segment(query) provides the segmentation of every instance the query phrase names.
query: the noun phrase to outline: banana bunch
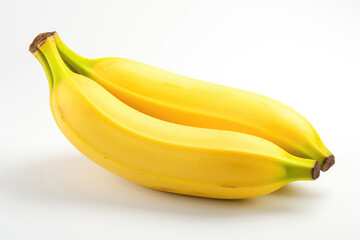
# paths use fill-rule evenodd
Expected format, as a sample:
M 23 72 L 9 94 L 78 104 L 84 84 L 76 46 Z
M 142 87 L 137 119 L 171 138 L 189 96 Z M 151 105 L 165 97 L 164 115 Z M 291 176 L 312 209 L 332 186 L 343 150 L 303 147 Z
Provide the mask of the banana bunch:
M 46 74 L 50 89 L 50 106 L 55 121 L 68 140 L 81 152 L 96 163 L 106 169 L 133 182 L 158 190 L 176 193 L 210 198 L 233 199 L 247 198 L 266 194 L 275 191 L 290 182 L 300 180 L 314 180 L 318 178 L 321 170 L 326 171 L 335 163 L 334 157 L 325 146 L 311 124 L 302 116 L 287 106 L 272 99 L 257 94 L 189 78 L 135 61 L 119 58 L 87 59 L 71 51 L 61 40 L 56 32 L 41 33 L 34 39 L 29 50 L 40 62 Z

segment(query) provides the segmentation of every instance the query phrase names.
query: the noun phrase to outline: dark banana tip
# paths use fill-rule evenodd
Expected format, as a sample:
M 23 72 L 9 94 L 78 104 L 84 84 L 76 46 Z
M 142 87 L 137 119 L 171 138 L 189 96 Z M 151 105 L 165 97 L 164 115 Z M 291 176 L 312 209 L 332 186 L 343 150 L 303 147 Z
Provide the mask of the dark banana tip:
M 320 175 L 320 165 L 318 161 L 317 160 L 312 170 L 312 176 L 313 180 L 316 180 Z
M 334 155 L 332 155 L 328 157 L 324 160 L 323 165 L 321 169 L 324 173 L 325 172 L 335 164 L 335 159 Z
M 38 50 L 38 44 L 47 38 L 55 34 L 56 32 L 54 31 L 52 32 L 47 32 L 38 34 L 30 45 L 29 47 L 29 51 L 32 53 L 33 53 Z

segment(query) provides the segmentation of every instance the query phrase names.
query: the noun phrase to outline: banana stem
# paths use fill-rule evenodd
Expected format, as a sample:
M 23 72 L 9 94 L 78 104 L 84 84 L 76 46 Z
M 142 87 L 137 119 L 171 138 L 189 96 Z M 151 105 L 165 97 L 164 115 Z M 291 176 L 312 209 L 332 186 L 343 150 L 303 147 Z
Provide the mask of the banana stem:
M 306 179 L 311 180 L 316 180 L 320 175 L 320 165 L 318 161 L 314 160 L 298 158 L 293 163 L 295 164 L 288 165 L 287 168 L 287 173 L 289 178 L 293 181 Z
M 44 70 L 48 81 L 50 92 L 52 91 L 53 87 L 53 81 L 54 81 L 51 69 L 48 62 L 47 62 L 46 58 L 42 52 L 37 49 L 36 51 L 32 52 L 32 53 L 40 63 Z
M 53 36 L 48 36 L 48 37 L 44 39 L 40 42 L 38 43 L 37 47 L 44 55 L 48 63 L 52 73 L 53 79 L 53 88 L 63 77 L 72 73 L 71 71 L 65 64 L 61 58 L 59 53 L 56 47 L 55 41 Z
M 87 75 L 90 71 L 91 67 L 94 63 L 94 60 L 83 57 L 74 52 L 64 44 L 57 33 L 55 31 L 54 37 L 56 45 L 57 48 L 60 54 L 62 59 L 69 65 L 79 73 L 82 74 Z

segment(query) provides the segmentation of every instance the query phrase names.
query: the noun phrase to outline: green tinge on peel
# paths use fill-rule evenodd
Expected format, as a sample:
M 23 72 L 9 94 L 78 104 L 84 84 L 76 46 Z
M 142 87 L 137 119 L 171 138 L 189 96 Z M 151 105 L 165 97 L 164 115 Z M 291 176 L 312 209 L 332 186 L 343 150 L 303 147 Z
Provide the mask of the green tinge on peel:
M 38 48 L 44 55 L 45 56 L 50 68 L 52 72 L 53 80 L 53 87 L 65 76 L 71 74 L 72 74 L 71 70 L 68 68 L 60 56 L 55 44 L 55 40 L 54 40 L 53 36 L 50 36 L 45 39 L 38 44 Z
M 71 69 L 76 71 L 73 71 L 80 74 L 88 75 L 92 66 L 94 65 L 94 60 L 92 59 L 86 58 L 76 53 L 66 46 L 59 37 L 56 32 L 54 35 L 56 46 L 62 59 L 63 59 L 67 66 L 71 66 Z
M 41 33 L 37 35 L 29 47 L 29 51 L 36 57 L 42 66 L 44 70 L 48 80 L 50 91 L 52 91 L 55 83 L 60 80 L 59 77 L 63 76 L 64 73 L 72 73 L 70 72 L 78 73 L 70 64 L 65 62 L 61 57 L 58 51 L 57 47 L 55 43 L 55 36 L 58 36 L 54 30 L 53 32 L 47 32 Z M 49 46 L 42 46 L 46 43 L 49 43 Z
M 46 58 L 42 52 L 38 50 L 34 52 L 33 53 L 37 59 L 40 63 L 44 70 L 48 81 L 50 91 L 52 91 L 53 87 L 54 81 L 51 69 L 49 64 L 46 59 Z

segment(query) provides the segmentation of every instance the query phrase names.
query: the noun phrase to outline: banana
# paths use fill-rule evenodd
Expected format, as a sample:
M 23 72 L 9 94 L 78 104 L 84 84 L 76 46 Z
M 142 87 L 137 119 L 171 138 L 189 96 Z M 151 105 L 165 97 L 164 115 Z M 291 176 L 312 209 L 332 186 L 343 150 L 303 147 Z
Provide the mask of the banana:
M 253 93 L 202 81 L 186 77 L 135 61 L 121 58 L 112 58 L 90 59 L 84 58 L 70 50 L 61 40 L 58 35 L 54 32 L 56 43 L 61 56 L 65 62 L 79 73 L 93 79 L 126 104 L 148 115 L 167 121 L 184 125 L 233 131 L 250 134 L 269 140 L 293 155 L 304 158 L 310 158 L 318 160 L 325 172 L 335 163 L 335 158 L 325 146 L 313 126 L 301 115 L 289 107 L 273 99 Z
M 72 72 L 62 60 L 55 44 L 54 34 L 45 33 L 40 35 L 34 40 L 29 49 L 42 65 L 48 78 L 50 89 L 50 105 L 53 116 L 59 128 L 66 137 L 79 151 L 102 167 L 124 178 L 147 187 L 168 192 L 202 197 L 226 199 L 236 199 L 253 197 L 269 193 L 291 182 L 301 180 L 313 180 L 319 177 L 320 171 L 320 165 L 316 160 L 299 158 L 291 155 L 276 145 L 264 139 L 254 136 L 236 132 L 187 126 L 164 121 L 142 113 L 127 105 L 115 97 L 99 84 L 89 78 Z

